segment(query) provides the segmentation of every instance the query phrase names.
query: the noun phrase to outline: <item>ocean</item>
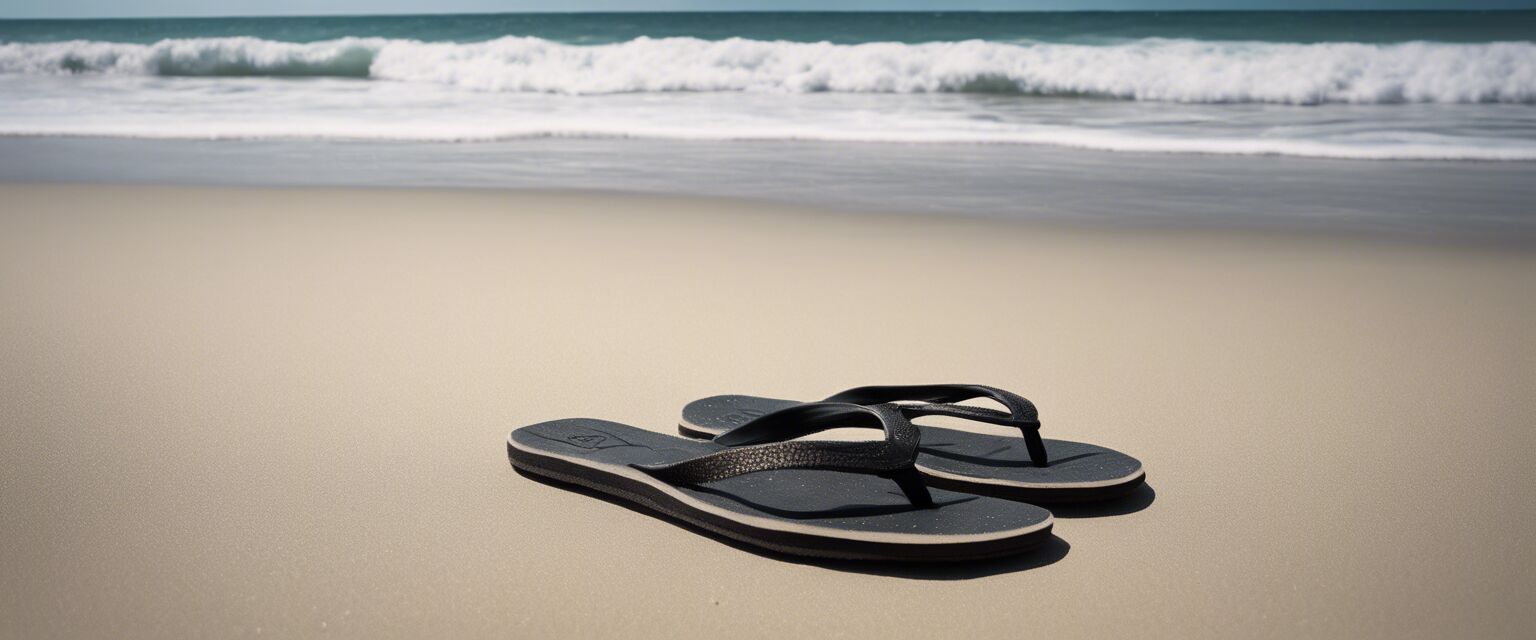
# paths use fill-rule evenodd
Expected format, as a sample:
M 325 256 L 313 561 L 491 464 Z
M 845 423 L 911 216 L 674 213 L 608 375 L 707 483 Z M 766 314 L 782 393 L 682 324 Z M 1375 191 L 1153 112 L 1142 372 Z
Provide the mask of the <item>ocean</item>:
M 169 156 L 161 165 L 175 168 L 179 152 L 247 160 L 237 171 L 192 162 L 166 179 L 185 181 L 306 183 L 317 170 L 339 182 L 612 188 L 780 197 L 818 183 L 828 204 L 858 206 L 911 180 L 877 170 L 885 162 L 917 174 L 966 175 L 909 198 L 916 209 L 979 208 L 990 213 L 1042 209 L 1040 193 L 1012 189 L 1050 158 L 1106 177 L 1146 170 L 1149 162 L 1221 167 L 1242 161 L 1253 174 L 1438 174 L 1451 192 L 1469 194 L 1485 189 L 1487 176 L 1509 176 L 1509 186 L 1447 204 L 1481 218 L 1529 222 L 1524 201 L 1536 147 L 1536 11 L 1498 12 L 739 13 L 541 14 L 271 18 L 0 21 L 0 179 L 139 179 L 144 170 L 107 164 L 94 149 L 130 149 L 129 155 Z M 322 158 L 331 153 L 368 157 L 384 153 L 435 158 L 431 166 L 337 169 Z M 716 175 L 704 190 L 656 161 L 680 155 Z M 830 184 L 818 175 L 839 175 L 839 154 L 874 168 L 864 184 Z M 1304 211 L 1309 219 L 1361 205 L 1357 194 Z M 529 148 L 566 164 L 558 177 L 522 153 Z M 760 171 L 779 166 L 784 177 L 773 181 Z M 444 157 L 462 173 L 444 175 Z

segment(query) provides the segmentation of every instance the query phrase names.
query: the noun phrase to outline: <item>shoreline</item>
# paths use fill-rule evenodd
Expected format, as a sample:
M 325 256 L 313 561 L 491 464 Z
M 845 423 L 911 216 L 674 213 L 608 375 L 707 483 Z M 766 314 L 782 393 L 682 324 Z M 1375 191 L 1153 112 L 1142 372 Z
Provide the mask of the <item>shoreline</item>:
M 759 200 L 793 207 L 889 214 L 893 212 L 1141 228 L 1290 230 L 1429 241 L 1454 240 L 1536 246 L 1536 163 L 1390 162 L 1261 157 L 1180 156 L 1040 148 L 903 145 L 656 143 L 648 141 L 538 140 L 505 143 L 447 144 L 145 141 L 106 139 L 10 139 L 0 139 L 0 183 L 62 183 L 172 184 L 247 187 L 399 187 L 488 188 L 543 191 L 631 193 Z

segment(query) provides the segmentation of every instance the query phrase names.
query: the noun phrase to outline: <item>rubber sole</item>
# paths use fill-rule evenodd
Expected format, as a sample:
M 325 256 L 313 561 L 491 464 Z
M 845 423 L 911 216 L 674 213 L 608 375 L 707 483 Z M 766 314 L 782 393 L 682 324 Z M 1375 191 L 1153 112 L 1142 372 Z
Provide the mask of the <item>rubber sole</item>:
M 514 467 L 524 472 L 559 482 L 575 485 L 610 496 L 654 515 L 674 519 L 737 542 L 781 554 L 842 560 L 911 562 L 957 562 L 992 559 L 1015 555 L 1034 549 L 1052 538 L 1053 523 L 1047 522 L 1039 529 L 1020 535 L 992 540 L 955 543 L 900 544 L 812 535 L 757 527 L 693 508 L 656 486 L 629 478 L 601 472 L 590 467 L 515 447 L 508 442 L 508 458 Z
M 1059 504 L 1071 504 L 1112 500 L 1128 495 L 1144 484 L 1146 476 L 1144 471 L 1121 483 L 1095 487 L 1050 488 L 1045 489 L 1007 484 L 996 484 L 943 476 L 918 464 L 916 468 L 922 476 L 925 484 L 934 488 L 1044 505 Z

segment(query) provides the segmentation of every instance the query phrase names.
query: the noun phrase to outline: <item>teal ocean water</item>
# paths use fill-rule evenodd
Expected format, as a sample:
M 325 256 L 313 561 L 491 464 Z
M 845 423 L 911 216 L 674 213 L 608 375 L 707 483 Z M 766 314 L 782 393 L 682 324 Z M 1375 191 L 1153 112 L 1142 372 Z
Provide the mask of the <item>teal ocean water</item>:
M 1104 44 L 1149 38 L 1300 43 L 1352 42 L 1373 44 L 1418 41 L 1473 43 L 1530 40 L 1536 32 L 1536 11 L 1274 12 L 1242 12 L 836 13 L 624 13 L 445 15 L 0 21 L 0 42 L 92 41 L 150 43 L 163 39 L 249 37 L 288 42 L 313 42 L 349 37 L 367 37 L 465 43 L 518 35 L 577 45 L 613 44 L 643 37 L 718 40 L 733 38 L 850 44 L 877 42 L 919 43 L 970 40 Z
M 540 138 L 627 138 L 729 141 L 1047 145 L 1111 151 L 1304 156 L 1362 160 L 1536 161 L 1536 12 L 1379 12 L 1363 13 L 681 13 L 42 21 L 0 21 L 0 135 L 223 139 L 367 139 L 462 142 Z
M 0 21 L 0 180 L 106 180 L 297 184 L 414 184 L 616 189 L 765 197 L 842 206 L 992 214 L 1183 218 L 1314 224 L 1350 220 L 1360 228 L 1480 229 L 1479 234 L 1536 236 L 1536 87 L 1536 12 L 713 13 L 473 15 L 350 17 Z

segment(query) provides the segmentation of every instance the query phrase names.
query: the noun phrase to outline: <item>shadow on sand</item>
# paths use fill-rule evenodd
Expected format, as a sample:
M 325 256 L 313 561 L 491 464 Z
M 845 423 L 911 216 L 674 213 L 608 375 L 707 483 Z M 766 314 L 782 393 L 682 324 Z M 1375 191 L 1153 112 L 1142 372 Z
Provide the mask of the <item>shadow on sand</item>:
M 839 571 L 922 580 L 961 580 L 1029 570 L 1053 564 L 1066 556 L 1071 546 L 1059 537 L 1053 536 L 1039 547 L 1019 555 L 987 560 L 946 563 L 859 561 L 812 558 L 790 555 L 757 548 L 714 533 L 691 524 L 627 501 L 623 501 L 603 493 L 579 486 L 528 473 L 513 467 L 518 474 L 539 483 L 571 491 L 617 505 L 633 511 L 660 519 L 745 552 L 781 561 Z
M 1156 500 L 1156 491 L 1147 484 L 1142 484 L 1125 496 L 1106 501 L 1053 505 L 1046 505 L 1056 518 L 1065 519 L 1096 518 L 1101 517 L 1126 515 L 1140 511 L 1150 506 Z

